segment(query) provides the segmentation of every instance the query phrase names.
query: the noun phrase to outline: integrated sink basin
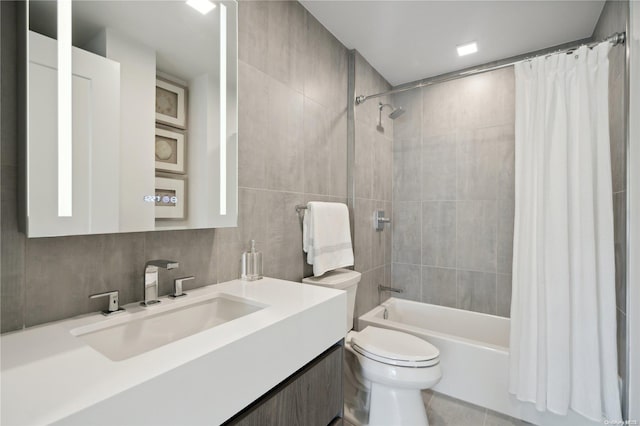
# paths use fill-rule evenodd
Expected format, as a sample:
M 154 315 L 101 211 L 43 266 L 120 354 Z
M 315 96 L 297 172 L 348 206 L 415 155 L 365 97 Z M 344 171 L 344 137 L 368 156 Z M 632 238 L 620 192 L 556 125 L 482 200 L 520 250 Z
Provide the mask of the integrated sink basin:
M 121 361 L 157 348 L 258 311 L 268 306 L 239 297 L 223 294 L 219 294 L 211 298 L 191 304 L 181 304 L 175 307 L 169 307 L 160 305 L 134 313 L 128 318 L 115 318 L 106 325 L 101 326 L 95 324 L 71 330 L 71 334 L 82 340 L 94 349 L 113 361 Z
M 200 424 L 205 425 L 222 424 L 275 387 L 344 337 L 347 298 L 345 292 L 266 277 L 258 281 L 236 280 L 190 289 L 187 296 L 174 299 L 163 296 L 160 303 L 146 308 L 134 303 L 124 305 L 125 312 L 104 316 L 97 312 L 0 335 L 1 362 L 0 425 L 43 425 L 56 424 L 75 425 L 106 424 L 117 413 L 117 424 L 134 426 L 176 424 Z M 156 402 L 176 399 L 175 395 L 188 395 L 175 404 Z M 256 361 L 256 355 L 269 363 Z

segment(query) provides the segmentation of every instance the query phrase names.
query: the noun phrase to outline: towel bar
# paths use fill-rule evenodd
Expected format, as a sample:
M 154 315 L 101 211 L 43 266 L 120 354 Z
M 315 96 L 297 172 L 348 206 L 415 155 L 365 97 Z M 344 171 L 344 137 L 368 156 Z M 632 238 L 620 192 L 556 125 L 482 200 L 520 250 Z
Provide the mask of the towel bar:
M 305 205 L 296 205 L 295 209 L 298 214 L 302 213 L 300 212 L 307 209 L 307 206 Z

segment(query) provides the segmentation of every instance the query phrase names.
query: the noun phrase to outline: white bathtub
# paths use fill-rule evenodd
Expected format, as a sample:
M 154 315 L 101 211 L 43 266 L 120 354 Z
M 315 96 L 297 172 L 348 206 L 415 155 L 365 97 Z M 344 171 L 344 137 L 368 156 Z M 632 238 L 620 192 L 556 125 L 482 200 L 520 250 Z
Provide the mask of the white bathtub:
M 358 327 L 374 326 L 402 331 L 427 340 L 439 349 L 443 376 L 439 384 L 434 387 L 435 391 L 542 426 L 582 426 L 594 423 L 572 412 L 565 416 L 538 412 L 532 404 L 520 402 L 508 393 L 509 319 L 486 314 L 399 299 L 393 298 L 358 318 Z M 387 319 L 383 318 L 387 310 Z

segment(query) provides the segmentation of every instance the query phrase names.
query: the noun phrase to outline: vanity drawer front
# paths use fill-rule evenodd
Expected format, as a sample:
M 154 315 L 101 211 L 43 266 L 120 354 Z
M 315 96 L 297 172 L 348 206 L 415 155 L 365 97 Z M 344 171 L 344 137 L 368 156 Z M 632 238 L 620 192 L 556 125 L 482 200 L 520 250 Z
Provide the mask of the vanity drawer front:
M 227 422 L 224 424 L 231 425 L 254 426 L 283 425 L 326 426 L 342 414 L 343 398 L 342 384 L 343 366 L 343 344 L 337 344 L 326 351 Z

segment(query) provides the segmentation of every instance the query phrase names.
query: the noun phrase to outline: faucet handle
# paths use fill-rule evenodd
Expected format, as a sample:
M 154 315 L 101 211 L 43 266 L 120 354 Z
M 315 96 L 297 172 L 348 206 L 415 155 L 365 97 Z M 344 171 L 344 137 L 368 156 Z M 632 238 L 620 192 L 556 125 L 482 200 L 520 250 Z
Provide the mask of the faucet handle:
M 194 280 L 194 276 L 188 276 L 190 277 L 186 277 L 175 279 L 174 282 L 174 293 L 169 295 L 169 297 L 173 298 L 177 298 L 188 294 L 183 292 L 183 284 L 188 281 Z
M 89 298 L 92 299 L 109 296 L 109 302 L 108 309 L 100 312 L 106 316 L 124 311 L 124 309 L 119 306 L 119 290 L 114 290 L 116 291 L 111 291 L 90 295 Z
M 179 262 L 172 260 L 158 259 L 156 260 L 150 260 L 146 262 L 146 266 L 151 266 L 160 267 L 168 270 L 175 269 L 179 267 Z
M 389 223 L 391 223 L 391 219 L 389 218 L 384 217 L 385 213 L 384 210 L 376 210 L 374 213 L 374 229 L 377 231 L 383 231 L 384 229 L 384 224 Z

